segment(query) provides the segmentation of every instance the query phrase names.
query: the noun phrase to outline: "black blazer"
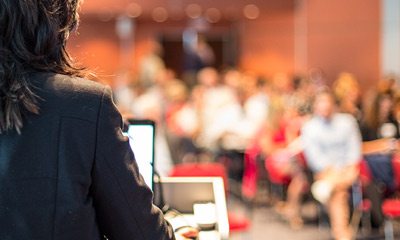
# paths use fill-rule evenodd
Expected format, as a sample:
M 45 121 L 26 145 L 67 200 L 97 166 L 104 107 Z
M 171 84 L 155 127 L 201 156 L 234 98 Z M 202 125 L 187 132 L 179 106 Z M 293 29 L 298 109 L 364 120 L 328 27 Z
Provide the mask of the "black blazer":
M 145 185 L 126 139 L 121 133 L 121 117 L 112 101 L 110 89 L 94 82 L 61 75 L 37 73 L 33 75 L 29 81 L 33 86 L 33 90 L 40 98 L 40 115 L 27 115 L 21 135 L 11 131 L 0 135 L 0 240 L 102 240 L 104 235 L 111 240 L 123 240 L 138 239 L 143 240 L 174 239 L 173 231 L 165 221 L 159 209 L 152 205 L 152 193 Z

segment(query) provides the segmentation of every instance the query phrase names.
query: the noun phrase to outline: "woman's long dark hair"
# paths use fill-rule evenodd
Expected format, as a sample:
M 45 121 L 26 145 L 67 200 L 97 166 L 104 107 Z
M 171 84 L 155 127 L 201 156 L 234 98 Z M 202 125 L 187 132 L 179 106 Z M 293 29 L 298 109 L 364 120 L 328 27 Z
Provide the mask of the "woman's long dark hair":
M 51 72 L 69 75 L 81 76 L 82 70 L 73 66 L 71 59 L 66 51 L 66 41 L 71 31 L 78 26 L 78 16 L 77 12 L 80 0 L 0 0 L 0 133 L 14 129 L 19 132 L 23 126 L 23 122 L 25 115 L 29 113 L 38 114 L 39 110 L 38 101 L 37 97 L 32 90 L 27 80 L 30 74 L 34 72 Z
M 384 99 L 388 99 L 392 101 L 393 101 L 393 97 L 392 93 L 388 92 L 385 92 L 381 93 L 376 93 L 370 96 L 369 103 L 366 107 L 367 107 L 365 110 L 366 114 L 365 119 L 365 125 L 372 131 L 377 131 L 381 124 L 386 123 L 384 122 L 389 121 L 394 118 L 393 117 L 391 112 L 387 112 L 386 115 L 382 116 L 381 111 L 381 103 Z

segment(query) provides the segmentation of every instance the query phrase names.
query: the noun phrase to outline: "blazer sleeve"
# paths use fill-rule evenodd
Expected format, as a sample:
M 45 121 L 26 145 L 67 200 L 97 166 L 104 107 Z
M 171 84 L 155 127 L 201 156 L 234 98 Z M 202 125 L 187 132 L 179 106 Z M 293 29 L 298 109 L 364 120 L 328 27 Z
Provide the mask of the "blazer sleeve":
M 146 240 L 167 240 L 174 239 L 174 234 L 172 228 L 165 220 L 160 210 L 152 204 L 153 195 L 151 191 L 145 184 L 143 179 L 139 173 L 137 164 L 128 142 L 127 138 L 122 135 L 122 119 L 112 100 L 112 96 L 110 88 L 106 87 L 103 93 L 97 120 L 97 128 L 95 160 L 92 172 L 92 191 L 97 219 L 101 233 L 111 240 L 131 240 L 135 239 Z

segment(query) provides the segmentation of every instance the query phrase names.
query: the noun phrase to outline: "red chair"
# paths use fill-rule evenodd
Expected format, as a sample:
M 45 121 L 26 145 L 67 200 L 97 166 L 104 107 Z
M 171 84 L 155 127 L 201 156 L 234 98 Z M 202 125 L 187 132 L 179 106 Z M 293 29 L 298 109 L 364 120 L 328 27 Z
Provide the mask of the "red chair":
M 363 159 L 364 160 L 361 160 L 359 165 L 360 173 L 360 178 L 361 184 L 365 186 L 366 185 L 370 183 L 372 179 L 372 174 L 370 170 L 367 162 Z
M 223 165 L 219 163 L 185 163 L 181 164 L 175 165 L 170 174 L 171 177 L 220 177 L 222 178 L 224 182 L 225 190 L 228 191 L 228 179 L 224 165 Z
M 393 160 L 392 162 L 393 164 L 394 178 L 396 189 L 400 190 L 400 155 L 395 155 Z
M 358 209 L 354 209 L 360 211 L 362 215 L 361 216 L 362 226 L 364 230 L 365 228 L 365 232 L 369 234 L 371 230 L 371 212 L 372 204 L 370 200 L 365 198 L 363 200 L 363 193 L 361 189 L 361 200 L 358 204 L 358 206 L 353 206 L 357 208 Z M 360 187 L 365 186 L 369 184 L 372 180 L 372 174 L 370 170 L 367 162 L 363 159 L 360 161 L 359 168 L 359 184 L 362 186 Z M 355 224 L 354 228 L 358 228 L 358 223 Z
M 400 199 L 385 199 L 382 205 L 382 211 L 386 219 L 385 222 L 385 239 L 390 240 L 394 240 L 393 225 L 392 220 L 395 218 L 399 218 L 400 216 Z M 393 165 L 394 179 L 395 181 L 396 189 L 400 189 L 400 156 L 396 155 L 392 161 Z
M 256 144 L 254 144 L 246 149 L 244 157 L 244 171 L 242 181 L 242 196 L 249 200 L 254 199 L 257 193 L 257 185 L 258 175 L 257 162 L 257 158 L 261 152 L 261 148 Z
M 224 165 L 217 163 L 182 163 L 184 164 L 179 164 L 174 167 L 170 174 L 171 177 L 220 177 L 224 180 L 225 190 L 229 189 L 228 188 L 228 178 L 225 169 Z M 250 225 L 250 220 L 243 216 L 239 216 L 233 213 L 228 212 L 228 216 L 229 228 L 231 232 L 243 232 L 248 231 Z

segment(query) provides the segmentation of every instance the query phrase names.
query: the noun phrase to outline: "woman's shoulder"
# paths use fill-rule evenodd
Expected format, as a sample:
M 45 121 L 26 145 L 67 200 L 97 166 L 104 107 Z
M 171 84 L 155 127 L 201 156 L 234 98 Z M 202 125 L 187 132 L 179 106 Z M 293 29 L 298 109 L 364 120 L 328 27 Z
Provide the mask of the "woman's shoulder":
M 42 74 L 35 77 L 32 90 L 38 95 L 41 110 L 46 112 L 58 112 L 64 116 L 85 116 L 92 119 L 97 113 L 100 104 L 105 94 L 110 94 L 110 92 L 105 89 L 109 89 L 105 85 L 89 80 L 82 78 L 71 76 L 56 74 Z
M 43 85 L 43 90 L 51 90 L 55 92 L 61 92 L 65 94 L 72 94 L 77 95 L 75 94 L 96 95 L 102 95 L 104 91 L 105 86 L 104 85 L 94 81 L 79 77 L 65 75 L 59 74 L 48 74 L 42 79 Z
M 60 74 L 48 73 L 38 73 L 31 76 L 30 81 L 32 86 L 32 90 L 41 98 L 67 98 L 72 97 L 73 99 L 82 98 L 86 99 L 89 98 L 96 98 L 103 95 L 105 91 L 106 86 L 100 83 L 80 77 L 64 75 Z

